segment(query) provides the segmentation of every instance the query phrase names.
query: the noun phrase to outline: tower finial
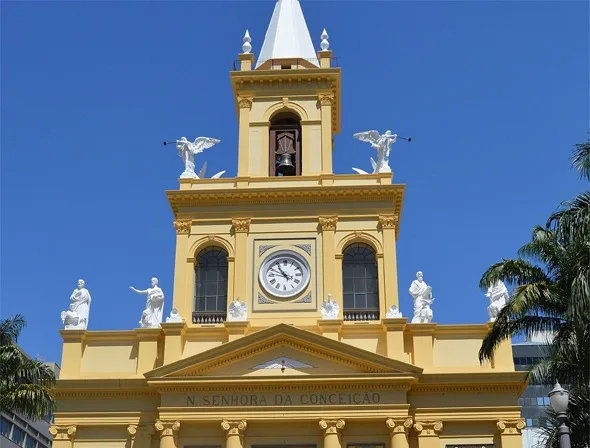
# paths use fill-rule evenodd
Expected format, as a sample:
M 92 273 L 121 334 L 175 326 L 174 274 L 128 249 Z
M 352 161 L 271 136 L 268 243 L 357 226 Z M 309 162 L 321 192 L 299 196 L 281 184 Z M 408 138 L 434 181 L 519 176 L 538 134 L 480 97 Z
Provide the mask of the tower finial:
M 329 36 L 325 28 L 324 28 L 322 33 L 320 37 L 321 37 L 322 40 L 320 46 L 323 51 L 327 51 L 329 47 L 329 42 L 328 40 Z
M 252 48 L 252 45 L 250 44 L 251 40 L 248 29 L 247 29 L 243 38 L 243 42 L 242 49 L 243 53 L 247 54 L 251 52 Z

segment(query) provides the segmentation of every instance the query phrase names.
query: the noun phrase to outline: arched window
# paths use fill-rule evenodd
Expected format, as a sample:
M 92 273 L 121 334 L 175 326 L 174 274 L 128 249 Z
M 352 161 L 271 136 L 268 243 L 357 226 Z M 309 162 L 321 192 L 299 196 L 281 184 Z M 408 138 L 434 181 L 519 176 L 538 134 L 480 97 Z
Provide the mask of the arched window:
M 216 323 L 225 321 L 227 304 L 228 268 L 227 252 L 219 247 L 208 247 L 198 254 L 195 270 L 196 277 L 195 300 L 195 309 L 193 315 L 193 323 Z
M 343 294 L 344 320 L 379 320 L 379 301 L 378 274 L 376 258 L 374 250 L 368 245 L 363 243 L 353 243 L 346 248 L 343 255 L 343 270 L 342 274 L 343 280 Z
M 301 175 L 301 130 L 300 119 L 296 114 L 289 112 L 283 112 L 276 115 L 271 119 L 269 141 L 269 176 L 290 176 Z

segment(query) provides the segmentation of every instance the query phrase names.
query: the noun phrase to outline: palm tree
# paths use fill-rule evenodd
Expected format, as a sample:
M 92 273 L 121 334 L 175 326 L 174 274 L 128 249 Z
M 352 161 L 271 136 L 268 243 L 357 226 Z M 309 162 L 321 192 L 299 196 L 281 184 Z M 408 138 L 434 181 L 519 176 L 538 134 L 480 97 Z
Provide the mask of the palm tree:
M 546 227 L 555 229 L 561 239 L 567 240 L 571 236 L 584 238 L 590 234 L 590 191 L 585 191 L 576 196 L 573 200 L 561 202 L 561 208 L 552 214 L 546 223 Z M 573 167 L 577 170 L 581 178 L 590 181 L 590 138 L 587 142 L 576 144 L 571 158 Z
M 515 286 L 508 303 L 498 314 L 496 321 L 482 343 L 479 354 L 480 362 L 491 359 L 497 346 L 505 339 L 522 334 L 529 336 L 539 332 L 548 332 L 553 335 L 552 343 L 546 348 L 546 358 L 533 365 L 530 372 L 530 378 L 534 384 L 553 384 L 556 380 L 571 387 L 570 425 L 572 430 L 572 448 L 586 448 L 590 417 L 587 405 L 590 401 L 590 350 L 588 346 L 590 335 L 590 235 L 583 238 L 572 233 L 566 241 L 557 231 L 536 226 L 533 232 L 532 241 L 519 248 L 517 259 L 506 259 L 491 266 L 483 275 L 480 281 L 480 288 L 486 288 L 501 280 Z M 556 427 L 547 424 L 548 438 L 547 447 L 555 446 L 556 439 L 548 432 Z
M 51 389 L 55 383 L 55 376 L 52 370 L 41 361 L 28 358 L 16 345 L 18 337 L 25 325 L 25 319 L 20 315 L 16 315 L 7 319 L 0 321 L 0 411 L 10 411 L 21 415 L 26 418 L 39 421 L 49 413 L 55 411 L 56 402 Z

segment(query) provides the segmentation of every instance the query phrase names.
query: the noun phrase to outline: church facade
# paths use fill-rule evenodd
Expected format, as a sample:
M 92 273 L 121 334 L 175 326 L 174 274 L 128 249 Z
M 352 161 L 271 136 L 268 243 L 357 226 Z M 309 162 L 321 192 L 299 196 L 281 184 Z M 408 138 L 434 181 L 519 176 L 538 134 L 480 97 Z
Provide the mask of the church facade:
M 58 409 L 51 431 L 56 448 L 520 448 L 523 425 L 517 400 L 526 386 L 526 372 L 515 372 L 510 341 L 502 343 L 491 362 L 480 365 L 477 352 L 490 324 L 440 325 L 429 321 L 413 323 L 399 313 L 396 245 L 404 195 L 404 185 L 394 183 L 391 171 L 378 159 L 374 173 L 333 174 L 333 136 L 340 131 L 341 95 L 341 69 L 333 66 L 326 35 L 316 54 L 298 0 L 278 0 L 256 64 L 247 35 L 237 68 L 230 73 L 239 125 L 238 169 L 236 178 L 199 178 L 188 166 L 176 190 L 166 192 L 175 218 L 171 230 L 177 232 L 172 316 L 157 326 L 118 331 L 61 330 L 63 345 L 61 372 L 57 387 Z

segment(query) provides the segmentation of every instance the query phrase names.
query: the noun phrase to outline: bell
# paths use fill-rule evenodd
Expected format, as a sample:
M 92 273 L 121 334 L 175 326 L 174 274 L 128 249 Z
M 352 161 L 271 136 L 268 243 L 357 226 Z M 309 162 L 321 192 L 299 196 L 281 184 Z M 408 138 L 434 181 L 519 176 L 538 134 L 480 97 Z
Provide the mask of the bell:
M 290 176 L 295 175 L 295 167 L 292 162 L 291 155 L 287 153 L 283 153 L 280 157 L 279 165 L 276 169 L 276 172 L 285 176 Z

